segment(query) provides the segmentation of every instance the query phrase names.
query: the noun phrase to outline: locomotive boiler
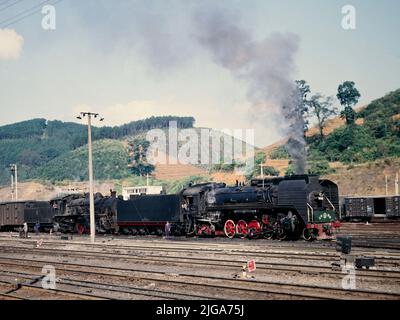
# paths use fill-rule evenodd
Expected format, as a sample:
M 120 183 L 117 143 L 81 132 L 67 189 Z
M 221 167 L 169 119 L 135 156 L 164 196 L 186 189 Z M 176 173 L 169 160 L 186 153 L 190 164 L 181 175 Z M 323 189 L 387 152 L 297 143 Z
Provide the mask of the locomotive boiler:
M 183 212 L 186 228 L 197 234 L 210 235 L 223 234 L 230 238 L 237 236 L 242 237 L 253 237 L 276 238 L 281 239 L 302 237 L 307 240 L 318 238 L 328 238 L 333 236 L 335 229 L 339 226 L 338 217 L 338 189 L 336 184 L 328 180 L 322 180 L 316 175 L 297 175 L 293 176 L 264 179 L 252 179 L 250 186 L 237 186 L 229 187 L 223 184 L 212 183 L 189 187 L 182 191 Z
M 90 219 L 90 205 L 89 194 L 73 194 L 60 198 L 56 198 L 50 201 L 54 211 L 54 220 L 55 228 L 64 233 L 87 233 L 90 229 L 89 223 Z M 94 198 L 96 232 L 103 233 L 118 232 L 118 227 L 116 217 L 118 198 L 117 200 L 115 192 L 111 192 L 111 196 L 104 197 L 101 193 L 95 193 Z

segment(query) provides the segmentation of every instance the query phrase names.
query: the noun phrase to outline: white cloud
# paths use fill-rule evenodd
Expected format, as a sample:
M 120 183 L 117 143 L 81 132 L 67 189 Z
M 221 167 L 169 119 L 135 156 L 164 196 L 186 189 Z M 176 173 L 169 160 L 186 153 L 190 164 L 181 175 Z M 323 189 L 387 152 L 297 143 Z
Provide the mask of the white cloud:
M 22 36 L 18 34 L 15 30 L 11 29 L 0 29 L 0 60 L 2 59 L 6 60 L 13 59 L 18 59 L 22 50 L 24 40 Z

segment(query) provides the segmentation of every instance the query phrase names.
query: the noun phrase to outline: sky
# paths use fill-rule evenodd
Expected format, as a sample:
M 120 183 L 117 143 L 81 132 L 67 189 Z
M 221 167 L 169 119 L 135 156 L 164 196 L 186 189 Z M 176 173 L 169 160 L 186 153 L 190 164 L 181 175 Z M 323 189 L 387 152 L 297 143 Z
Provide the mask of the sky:
M 246 31 L 254 41 L 260 41 L 274 34 L 294 34 L 297 40 L 297 49 L 293 54 L 294 67 L 284 76 L 293 79 L 306 79 L 313 93 L 321 92 L 325 95 L 335 95 L 338 85 L 347 80 L 354 81 L 361 94 L 360 106 L 400 87 L 400 42 L 397 37 L 400 30 L 400 2 L 396 0 L 326 0 L 241 0 L 200 1 L 196 0 L 151 0 L 147 1 L 121 0 L 0 0 L 0 104 L 1 112 L 0 125 L 36 118 L 56 119 L 64 121 L 78 121 L 76 117 L 80 111 L 97 111 L 105 118 L 104 125 L 118 125 L 150 116 L 167 115 L 194 116 L 198 127 L 210 127 L 218 129 L 255 129 L 256 145 L 265 146 L 283 138 L 284 134 L 280 129 L 286 120 L 273 114 L 274 110 L 265 109 L 261 118 L 249 98 L 249 83 L 246 77 L 235 76 L 230 70 L 218 64 L 210 51 L 198 41 L 201 25 L 196 23 L 196 17 L 216 11 L 227 16 L 230 24 Z M 342 26 L 342 8 L 351 4 L 356 10 L 356 29 L 346 31 Z M 45 4 L 55 4 L 55 30 L 44 30 L 41 20 L 46 16 L 40 11 Z

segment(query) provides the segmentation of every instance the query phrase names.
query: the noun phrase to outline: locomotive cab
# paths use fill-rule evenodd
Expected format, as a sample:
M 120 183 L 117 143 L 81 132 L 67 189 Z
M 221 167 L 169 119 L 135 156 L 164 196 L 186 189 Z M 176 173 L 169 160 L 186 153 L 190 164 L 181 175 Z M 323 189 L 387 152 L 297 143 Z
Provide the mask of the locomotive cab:
M 305 240 L 322 239 L 332 239 L 340 225 L 338 213 L 339 201 L 337 185 L 328 180 L 317 180 L 320 186 L 320 190 L 316 190 L 309 193 L 307 204 L 307 210 L 308 222 L 302 236 Z

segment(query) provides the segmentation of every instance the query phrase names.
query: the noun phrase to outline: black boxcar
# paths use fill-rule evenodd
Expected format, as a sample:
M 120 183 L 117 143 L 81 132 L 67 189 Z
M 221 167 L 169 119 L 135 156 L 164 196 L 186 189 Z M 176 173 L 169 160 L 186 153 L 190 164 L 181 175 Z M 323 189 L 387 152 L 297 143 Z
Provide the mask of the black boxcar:
M 363 221 L 371 220 L 374 214 L 374 202 L 373 198 L 369 197 L 346 197 L 344 200 L 344 206 L 343 219 L 346 220 L 365 220 Z
M 393 196 L 391 197 L 387 197 L 386 200 L 386 217 L 389 218 L 400 218 L 400 196 Z
M 32 228 L 38 221 L 42 228 L 51 228 L 53 224 L 53 220 L 54 212 L 52 207 L 49 202 L 43 201 L 20 201 L 18 202 L 10 202 L 0 203 L 0 230 L 13 230 L 23 225 L 24 222 L 28 223 L 28 227 Z
M 399 204 L 400 206 L 400 196 L 366 196 L 364 197 L 348 197 L 344 198 L 343 215 L 343 220 L 360 220 L 369 221 L 373 218 L 386 218 L 391 219 L 395 218 L 400 217 Z

